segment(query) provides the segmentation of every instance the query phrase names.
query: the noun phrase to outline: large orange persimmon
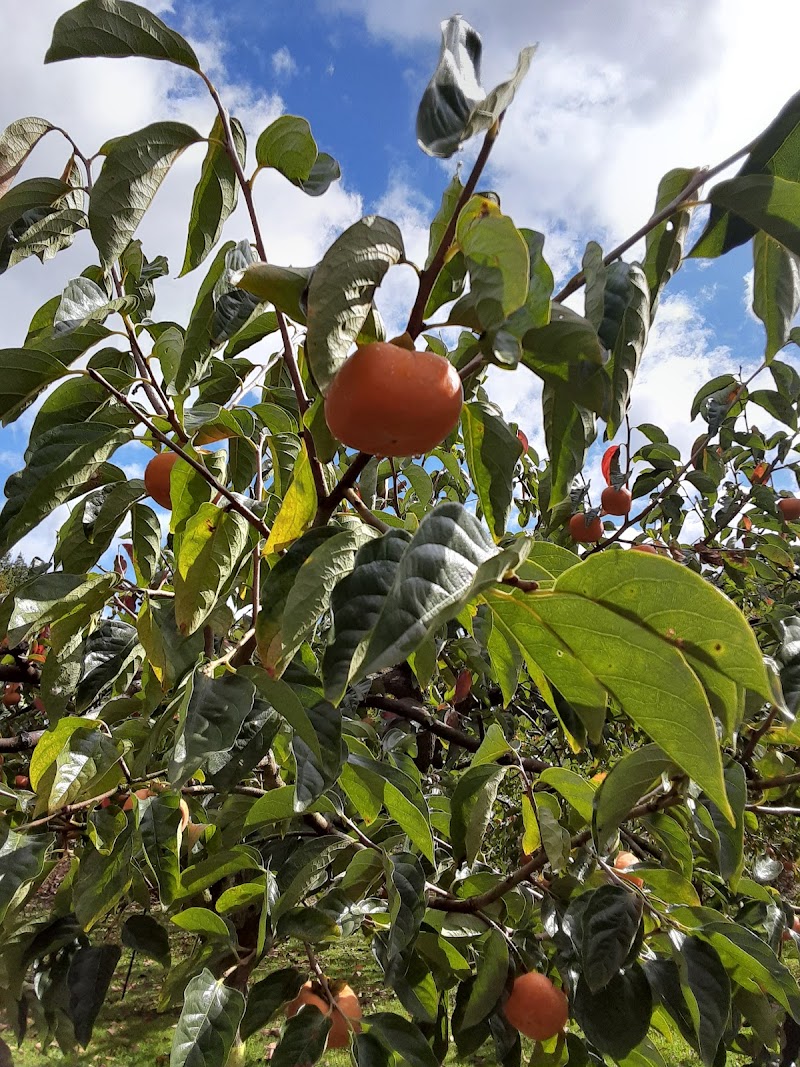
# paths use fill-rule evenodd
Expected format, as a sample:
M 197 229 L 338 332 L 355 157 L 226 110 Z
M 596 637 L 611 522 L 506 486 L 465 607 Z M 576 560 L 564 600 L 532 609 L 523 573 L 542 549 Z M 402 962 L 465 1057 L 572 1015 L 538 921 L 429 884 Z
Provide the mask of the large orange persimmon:
M 164 508 L 171 509 L 170 484 L 171 472 L 178 457 L 176 453 L 171 451 L 166 451 L 157 455 L 147 464 L 144 474 L 145 487 L 149 496 Z
M 360 1022 L 362 1015 L 360 1003 L 354 990 L 345 982 L 328 983 L 336 1006 L 334 1011 L 326 999 L 322 987 L 309 981 L 304 984 L 296 998 L 286 1006 L 285 1013 L 288 1018 L 292 1018 L 305 1005 L 311 1005 L 317 1008 L 325 1015 L 332 1014 L 331 1027 L 327 1039 L 326 1048 L 343 1048 L 349 1044 L 351 1030 L 355 1033 L 359 1033 L 361 1029 Z
M 425 453 L 440 444 L 457 425 L 463 404 L 463 390 L 457 371 L 448 360 L 432 352 L 414 352 L 387 342 L 375 342 L 360 348 L 349 357 L 335 376 L 325 400 L 325 415 L 328 426 L 334 437 L 349 447 L 380 456 L 407 456 Z
M 568 1001 L 563 992 L 546 976 L 537 972 L 530 972 L 516 978 L 508 999 L 503 1007 L 503 1011 L 507 1020 L 516 1030 L 530 1038 L 539 1041 L 546 1040 L 563 1031 L 568 1019 Z

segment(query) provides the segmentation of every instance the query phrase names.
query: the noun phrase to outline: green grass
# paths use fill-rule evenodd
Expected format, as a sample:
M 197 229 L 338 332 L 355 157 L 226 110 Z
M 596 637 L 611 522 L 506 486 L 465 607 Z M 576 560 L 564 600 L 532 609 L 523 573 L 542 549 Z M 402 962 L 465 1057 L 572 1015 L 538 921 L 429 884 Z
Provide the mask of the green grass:
M 130 956 L 126 950 L 114 976 L 108 998 L 96 1021 L 93 1038 L 87 1051 L 63 1058 L 55 1042 L 45 1050 L 32 1027 L 21 1049 L 13 1049 L 14 1067 L 83 1067 L 87 1065 L 100 1067 L 168 1067 L 171 1042 L 178 1011 L 158 1013 L 156 1009 L 163 973 L 158 964 L 136 957 L 124 999 L 122 993 Z M 365 1015 L 373 1011 L 402 1010 L 387 987 L 366 943 L 354 940 L 328 951 L 323 958 L 325 969 L 333 978 L 346 980 L 358 991 Z M 277 1040 L 282 1019 L 278 1015 L 269 1027 L 252 1036 L 247 1045 L 246 1067 L 267 1064 L 269 1046 Z M 686 1045 L 657 1035 L 654 1040 L 668 1067 L 692 1067 L 699 1064 Z M 283 949 L 256 971 L 256 979 L 275 967 L 294 964 L 303 969 L 308 967 L 304 954 Z M 326 1067 L 350 1067 L 349 1051 L 328 1052 L 322 1060 Z M 493 1048 L 488 1044 L 468 1062 L 476 1067 L 494 1063 Z M 453 1045 L 446 1062 L 449 1067 L 462 1063 Z M 0 1035 L 13 1046 L 11 1035 L 0 1027 Z

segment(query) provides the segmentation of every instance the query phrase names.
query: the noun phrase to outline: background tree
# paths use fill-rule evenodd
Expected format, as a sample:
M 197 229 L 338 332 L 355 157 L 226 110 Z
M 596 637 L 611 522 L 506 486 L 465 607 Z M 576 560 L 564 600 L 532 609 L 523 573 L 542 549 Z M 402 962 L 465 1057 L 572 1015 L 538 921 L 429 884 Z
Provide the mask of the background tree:
M 36 313 L 21 347 L 0 351 L 2 419 L 12 422 L 43 393 L 22 470 L 9 478 L 0 519 L 0 551 L 7 553 L 57 505 L 72 502 L 50 565 L 12 587 L 0 609 L 6 635 L 0 883 L 0 985 L 9 1023 L 21 1041 L 31 1015 L 43 1039 L 86 1048 L 124 946 L 164 965 L 161 1005 L 181 1004 L 171 1065 L 243 1063 L 245 1041 L 284 1008 L 276 1064 L 314 1063 L 326 1047 L 352 1046 L 357 1063 L 430 1065 L 493 1042 L 497 1062 L 543 1064 L 659 1064 L 651 1032 L 675 1032 L 710 1067 L 739 1052 L 762 1064 L 793 1059 L 800 990 L 782 955 L 796 950 L 793 913 L 774 886 L 784 865 L 762 852 L 763 820 L 792 814 L 798 771 L 797 500 L 780 487 L 797 476 L 798 374 L 789 360 L 800 293 L 800 96 L 757 138 L 714 168 L 669 171 L 659 186 L 653 218 L 614 251 L 588 245 L 580 272 L 555 293 L 540 233 L 516 226 L 478 181 L 533 50 L 524 49 L 513 77 L 487 94 L 479 87 L 480 38 L 457 16 L 445 24 L 441 60 L 419 108 L 418 138 L 425 151 L 448 158 L 470 136 L 484 138 L 471 174 L 446 186 L 404 333 L 387 343 L 373 297 L 389 269 L 407 261 L 398 226 L 371 215 L 340 234 L 313 270 L 270 264 L 251 192 L 261 170 L 272 167 L 310 195 L 322 195 L 340 173 L 301 117 L 283 115 L 261 133 L 253 156 L 189 44 L 148 11 L 124 0 L 87 0 L 58 19 L 47 60 L 138 55 L 180 64 L 203 79 L 219 112 L 207 137 L 179 122 L 160 122 L 88 150 L 41 118 L 21 118 L 0 138 L 0 257 L 8 268 L 32 253 L 48 259 L 87 229 L 100 258 Z M 698 392 L 692 412 L 706 427 L 685 457 L 656 425 L 629 426 L 629 400 L 662 292 L 687 255 L 714 258 L 749 241 L 754 249 L 754 310 L 765 326 L 764 362 L 749 377 L 719 376 Z M 192 205 L 183 273 L 210 261 L 186 326 L 155 307 L 164 257 L 147 258 L 135 230 L 173 162 L 192 144 L 206 148 Z M 366 940 L 405 1012 L 362 1013 L 356 993 L 325 969 L 326 948 L 343 937 Z M 540 377 L 547 457 L 541 460 L 485 393 L 487 366 Z M 61 177 L 16 178 L 43 135 L 66 136 L 69 155 Z M 601 511 L 592 507 L 581 473 L 602 425 L 606 437 Z M 143 479 L 127 479 L 113 455 L 135 437 L 157 452 Z M 69 869 L 46 917 L 25 910 L 60 855 Z M 704 187 L 739 161 L 738 175 L 710 186 L 706 227 L 689 252 L 683 247 Z M 216 246 L 240 195 L 248 208 L 253 234 Z M 171 925 L 196 936 L 188 956 L 171 959 Z M 302 946 L 308 967 L 275 966 L 284 945 Z M 281 359 L 261 358 L 259 342 L 279 336 Z M 690 513 L 702 521 L 702 539 L 681 539 Z M 167 536 L 148 498 L 170 509 Z M 124 550 L 102 567 L 120 529 Z M 564 304 L 582 289 L 584 315 Z M 638 263 L 621 258 L 644 241 Z

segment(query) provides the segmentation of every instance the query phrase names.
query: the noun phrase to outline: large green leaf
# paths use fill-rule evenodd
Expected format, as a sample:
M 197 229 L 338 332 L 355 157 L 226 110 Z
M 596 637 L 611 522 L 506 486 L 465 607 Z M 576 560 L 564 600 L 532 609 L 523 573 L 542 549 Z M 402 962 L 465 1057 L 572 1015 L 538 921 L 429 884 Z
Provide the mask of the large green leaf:
M 490 931 L 481 947 L 476 977 L 464 1010 L 463 1027 L 469 1028 L 478 1024 L 493 1011 L 506 985 L 509 971 L 509 954 L 507 939 L 500 930 L 494 929 Z
M 185 634 L 194 633 L 204 624 L 214 609 L 221 591 L 235 571 L 248 544 L 250 527 L 246 519 L 235 512 L 222 509 L 210 503 L 202 503 L 176 537 L 176 565 L 174 575 L 175 601 L 175 616 L 180 631 Z
M 588 450 L 595 438 L 595 418 L 589 410 L 575 403 L 573 390 L 567 387 L 555 386 L 550 382 L 545 382 L 542 395 L 545 440 L 549 456 L 550 490 L 549 505 L 552 509 L 567 499 L 573 480 L 583 468 Z
M 276 169 L 295 185 L 309 195 L 318 196 L 325 192 L 331 183 L 340 178 L 340 169 L 335 160 L 326 153 L 319 153 L 307 120 L 294 115 L 282 115 L 268 126 L 259 137 L 256 147 L 256 156 L 259 167 Z
M 114 780 L 105 781 L 106 775 L 118 763 L 121 754 L 109 737 L 86 720 L 78 717 L 63 717 L 46 732 L 37 745 L 30 766 L 30 780 L 45 810 L 51 813 L 85 796 L 92 797 L 92 788 L 111 788 L 122 779 L 121 771 L 114 776 Z
M 348 355 L 370 312 L 375 291 L 389 269 L 405 256 L 401 233 L 395 223 L 376 215 L 361 219 L 344 231 L 328 249 L 311 277 L 308 292 L 306 355 L 314 378 L 321 391 L 326 392 L 335 374 Z
M 765 359 L 771 360 L 786 343 L 800 304 L 800 258 L 761 230 L 755 235 L 753 245 L 754 272 L 753 289 L 753 311 L 763 323 L 766 330 Z
M 636 375 L 647 338 L 651 316 L 648 281 L 640 265 L 618 261 L 607 267 L 603 320 L 598 330 L 599 338 L 611 354 L 608 370 L 612 387 L 611 405 L 607 420 L 607 438 L 613 438 L 622 422 L 627 411 L 634 379 Z
M 170 121 L 151 124 L 134 133 L 117 138 L 104 146 L 105 161 L 90 195 L 89 222 L 92 236 L 104 262 L 111 263 L 124 251 L 173 163 L 188 146 L 202 140 L 199 133 L 185 124 Z M 86 6 L 94 7 L 94 0 Z
M 719 1046 L 728 1023 L 731 1006 L 731 981 L 714 947 L 696 937 L 685 937 L 675 935 L 675 957 L 679 970 L 683 995 L 696 1033 L 699 1053 L 706 1067 L 713 1067 L 716 1061 Z
M 800 182 L 771 175 L 756 174 L 734 178 L 716 185 L 709 194 L 709 201 L 745 221 L 753 231 L 761 230 L 790 252 L 800 256 Z
M 236 1036 L 245 1008 L 245 999 L 241 992 L 227 985 L 220 979 L 216 979 L 209 970 L 205 969 L 193 978 L 186 987 L 182 1011 L 174 1034 L 170 1059 L 170 1067 L 224 1067 Z
M 0 198 L 4 195 L 30 153 L 42 137 L 54 128 L 51 123 L 43 119 L 33 116 L 17 119 L 7 126 L 0 136 Z
M 330 1013 L 324 1014 L 314 1005 L 304 1005 L 298 1013 L 284 1023 L 279 1041 L 272 1053 L 270 1060 L 274 1067 L 296 1067 L 301 1064 L 305 1067 L 312 1067 L 320 1058 L 324 1052 L 329 1031 L 332 1025 Z
M 8 636 L 9 643 L 12 647 L 41 630 L 45 626 L 69 615 L 83 622 L 88 622 L 92 614 L 102 609 L 114 584 L 114 576 L 97 574 L 70 574 L 62 572 L 36 575 L 24 582 L 7 595 L 0 606 L 0 627 Z
M 654 314 L 660 293 L 680 266 L 686 237 L 691 219 L 691 208 L 680 208 L 646 234 L 646 249 L 642 267 L 650 291 L 651 318 Z M 664 175 L 659 184 L 654 211 L 656 215 L 675 200 L 698 173 L 696 169 L 676 168 Z
M 657 745 L 649 744 L 627 753 L 614 765 L 596 792 L 593 819 L 594 838 L 600 851 L 605 852 L 611 843 L 619 826 L 625 819 L 628 813 L 637 803 L 672 766 L 672 762 Z
M 223 284 L 222 280 L 227 268 L 227 255 L 236 247 L 234 241 L 226 241 L 218 250 L 199 289 L 192 310 L 174 380 L 174 388 L 179 393 L 186 392 L 206 375 L 211 360 L 212 344 L 212 325 L 215 311 L 217 287 Z
M 602 990 L 593 993 L 583 976 L 578 981 L 573 1004 L 574 1017 L 586 1036 L 598 1050 L 611 1056 L 616 1060 L 623 1059 L 644 1039 L 649 1028 L 652 1008 L 652 997 L 650 986 L 643 970 L 637 963 L 626 970 L 617 974 Z
M 86 642 L 80 679 L 75 697 L 76 709 L 81 712 L 86 710 L 103 690 L 112 684 L 131 662 L 135 655 L 142 653 L 135 627 L 119 619 L 105 619 L 88 637 Z
M 800 989 L 791 971 L 779 961 L 768 944 L 757 935 L 739 924 L 719 921 L 708 923 L 697 933 L 715 948 L 732 979 L 747 990 L 762 994 L 767 993 L 776 999 L 796 1020 L 800 1021 Z
M 246 1009 L 240 1027 L 241 1038 L 245 1040 L 254 1033 L 266 1026 L 281 1006 L 296 997 L 303 983 L 303 975 L 292 966 L 273 971 L 252 986 L 248 993 Z
M 7 231 L 29 212 L 46 211 L 72 192 L 72 187 L 64 180 L 53 178 L 32 178 L 18 183 L 10 188 L 0 199 L 0 234 L 5 235 Z
M 43 389 L 67 373 L 67 368 L 61 360 L 52 355 L 27 348 L 11 349 L 0 349 L 0 415 L 4 426 L 14 421 L 30 404 Z
M 181 885 L 179 859 L 179 833 L 181 822 L 181 814 L 178 797 L 164 794 L 138 801 L 139 827 L 145 859 L 154 876 L 159 889 L 160 898 L 165 905 L 171 904 L 180 894 Z
M 67 980 L 69 991 L 69 1013 L 75 1029 L 75 1036 L 82 1048 L 86 1048 L 91 1038 L 95 1020 L 104 1003 L 109 986 L 122 951 L 118 945 L 108 945 L 82 946 L 71 959 Z
M 466 771 L 459 779 L 453 794 L 451 804 L 451 836 L 455 857 L 465 859 L 470 866 L 474 864 L 479 853 L 490 818 L 499 787 L 508 768 L 491 764 L 480 764 Z
M 207 152 L 202 166 L 200 178 L 194 192 L 186 247 L 181 275 L 188 273 L 202 263 L 220 238 L 224 224 L 236 207 L 238 187 L 235 171 L 226 147 L 224 127 L 221 118 L 217 115 L 209 135 Z M 244 164 L 246 153 L 246 137 L 240 122 L 232 117 L 230 123 L 239 162 Z
M 126 0 L 85 0 L 74 8 L 61 15 L 55 25 L 51 43 L 45 57 L 45 63 L 91 56 L 120 57 L 138 56 L 170 61 L 199 72 L 199 62 L 194 52 L 186 41 L 149 10 Z
M 462 414 L 462 425 L 467 462 L 474 486 L 477 492 L 483 514 L 496 542 L 504 536 L 511 509 L 513 483 L 515 466 L 522 453 L 522 445 L 500 414 L 498 409 L 477 401 L 463 405 Z
M 131 430 L 96 422 L 56 427 L 32 441 L 25 454 L 26 468 L 7 479 L 5 490 L 8 500 L 0 514 L 0 551 L 5 551 L 32 530 L 58 506 L 84 491 L 95 487 L 92 482 L 104 461 L 131 438 Z
M 182 784 L 206 763 L 212 754 L 227 751 L 234 743 L 245 718 L 253 706 L 255 688 L 252 682 L 240 675 L 225 675 L 216 679 L 201 670 L 195 673 L 183 724 L 169 768 L 170 782 L 174 785 Z
M 581 955 L 582 959 L 581 974 L 593 994 L 604 989 L 625 964 L 635 944 L 642 920 L 642 903 L 640 898 L 619 885 L 605 885 L 590 894 L 581 918 L 582 934 Z
M 10 907 L 19 900 L 22 888 L 40 877 L 44 870 L 47 852 L 53 843 L 53 838 L 50 834 L 36 835 L 15 832 L 7 823 L 0 830 L 0 922 L 3 922 Z
M 776 117 L 751 145 L 749 153 L 739 172 L 739 176 L 758 175 L 773 175 L 795 181 L 797 177 L 798 146 L 800 142 L 800 93 L 796 93 L 784 106 Z M 704 230 L 691 252 L 691 256 L 719 256 L 744 243 L 753 236 L 754 227 L 734 210 L 714 200 L 715 186 L 711 193 L 712 208 Z
M 268 263 L 257 262 L 247 267 L 241 274 L 235 277 L 235 284 L 263 301 L 268 301 L 278 310 L 296 322 L 306 325 L 306 301 L 310 280 L 316 268 L 281 267 Z
M 178 629 L 172 603 L 144 597 L 137 620 L 137 629 L 140 642 L 145 650 L 148 665 L 165 690 L 171 690 L 187 671 L 195 665 L 204 647 L 203 633 L 198 631 L 188 636 L 182 635 Z
M 76 915 L 83 928 L 88 931 L 115 907 L 130 887 L 134 873 L 132 864 L 133 850 L 132 833 L 130 827 L 118 838 L 115 849 L 108 855 L 104 855 L 88 844 L 84 846 L 79 867 L 73 880 L 73 907 Z

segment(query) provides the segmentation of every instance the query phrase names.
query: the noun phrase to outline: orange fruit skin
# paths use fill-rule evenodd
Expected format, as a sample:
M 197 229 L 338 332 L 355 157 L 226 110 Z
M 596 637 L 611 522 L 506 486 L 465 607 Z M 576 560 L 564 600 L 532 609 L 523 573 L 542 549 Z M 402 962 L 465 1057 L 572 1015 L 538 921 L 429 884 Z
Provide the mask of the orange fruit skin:
M 515 979 L 511 993 L 503 1008 L 506 1019 L 512 1027 L 533 1040 L 544 1041 L 554 1036 L 563 1030 L 568 1020 L 568 1001 L 563 992 L 555 986 L 549 978 L 537 972 L 530 972 Z
M 133 794 L 129 794 L 122 805 L 124 811 L 130 811 L 133 807 L 133 798 L 134 796 L 140 800 L 145 800 L 151 796 L 155 795 L 149 788 L 140 788 Z
M 602 491 L 601 498 L 601 506 L 604 512 L 610 515 L 617 516 L 622 516 L 626 515 L 630 512 L 632 504 L 632 496 L 630 491 L 626 487 L 616 488 L 612 486 L 608 486 Z
M 599 516 L 587 523 L 584 513 L 579 512 L 572 516 L 569 521 L 569 531 L 573 541 L 577 543 L 597 543 L 602 539 L 603 533 L 603 527 Z
M 2 702 L 5 707 L 12 707 L 18 705 L 21 700 L 21 693 L 16 689 L 6 688 L 3 694 Z
M 349 357 L 335 376 L 325 400 L 325 418 L 333 436 L 350 448 L 381 456 L 410 456 L 428 452 L 442 442 L 458 423 L 463 403 L 463 388 L 456 369 L 448 360 L 432 352 L 412 352 L 386 342 L 375 342 L 358 349 Z
M 635 865 L 639 862 L 637 857 L 633 853 L 626 851 L 620 851 L 616 857 L 613 866 L 620 874 L 633 884 L 641 888 L 644 886 L 644 880 L 635 875 L 625 873 L 629 867 Z
M 157 503 L 166 509 L 171 510 L 170 483 L 171 472 L 178 458 L 177 454 L 171 451 L 166 451 L 157 455 L 147 464 L 144 474 L 145 487 L 149 496 Z
M 346 1020 L 351 1020 L 352 1032 L 359 1033 L 361 1029 L 360 1022 L 362 1015 L 361 1007 L 357 996 L 351 987 L 345 983 L 338 990 L 331 988 L 338 1010 L 333 1012 L 332 1024 L 327 1038 L 326 1049 L 348 1047 L 350 1040 L 351 1027 Z M 325 999 L 313 992 L 313 984 L 309 981 L 304 984 L 296 998 L 285 1009 L 286 1018 L 292 1018 L 305 1005 L 311 1005 L 317 1008 L 325 1015 L 330 1014 L 331 1008 Z
M 19 788 L 28 788 L 30 785 L 30 781 L 28 777 L 24 775 L 16 775 L 14 781 L 14 785 Z
M 785 521 L 796 521 L 800 516 L 800 498 L 790 497 L 788 498 L 782 498 L 778 500 L 778 507 L 782 514 Z
M 631 547 L 631 551 L 637 551 L 649 554 L 659 554 L 657 549 L 652 545 L 644 543 L 635 544 Z

